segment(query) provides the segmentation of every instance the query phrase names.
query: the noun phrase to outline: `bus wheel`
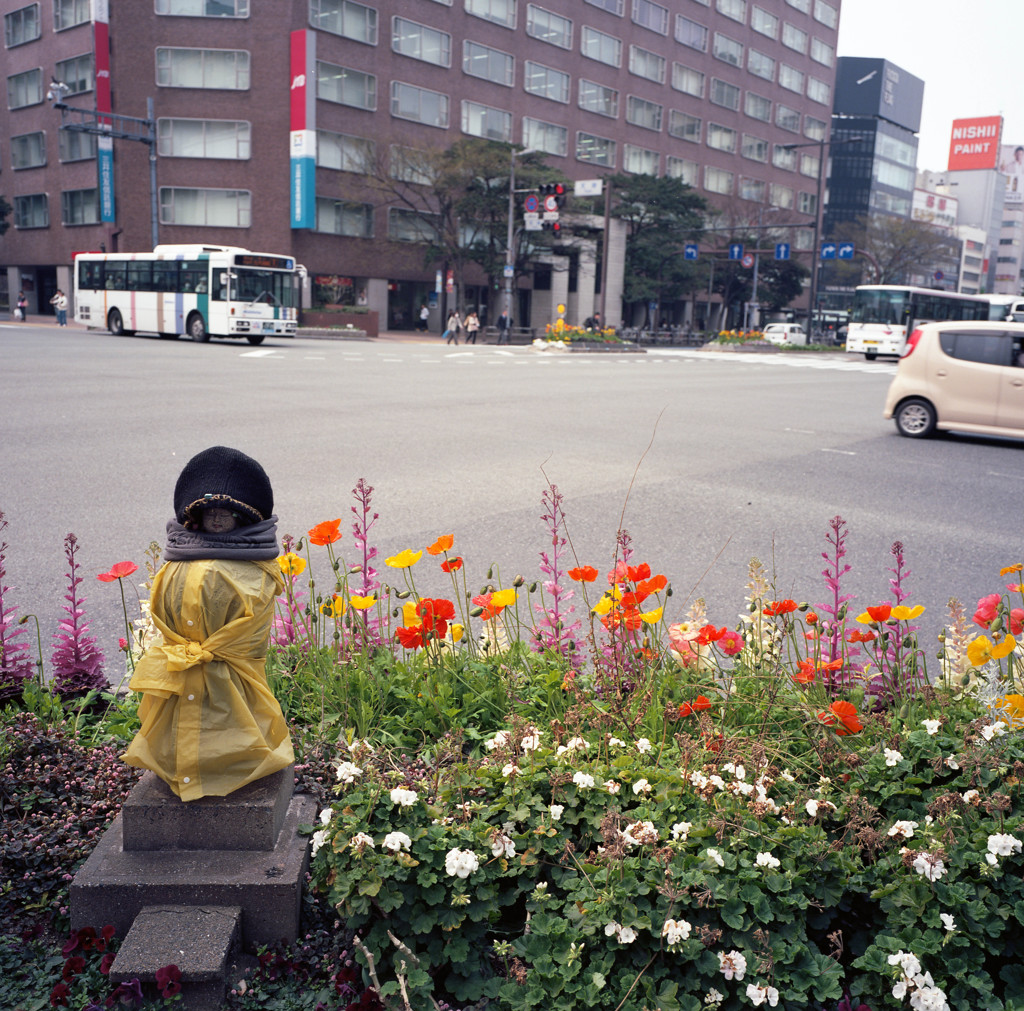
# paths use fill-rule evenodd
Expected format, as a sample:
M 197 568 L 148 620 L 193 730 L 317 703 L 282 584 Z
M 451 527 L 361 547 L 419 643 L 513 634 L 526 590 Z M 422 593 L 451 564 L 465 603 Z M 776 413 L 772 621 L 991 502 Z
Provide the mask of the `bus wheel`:
M 118 309 L 115 308 L 110 311 L 108 318 L 108 330 L 113 334 L 119 336 L 123 335 L 128 336 L 134 335 L 135 331 L 130 331 L 125 329 L 123 323 L 123 319 Z
M 937 419 L 934 407 L 927 401 L 921 398 L 910 398 L 899 405 L 894 416 L 895 423 L 898 431 L 901 435 L 911 438 L 926 438 L 934 432 Z
M 265 334 L 257 334 L 249 333 L 246 338 L 251 345 L 258 345 L 262 344 L 265 338 Z
M 200 313 L 194 313 L 188 318 L 187 325 L 187 332 L 193 341 L 198 342 L 209 342 L 210 336 L 206 329 L 204 320 Z
M 868 351 L 864 352 L 866 361 L 873 361 L 877 359 L 877 352 L 873 351 Z

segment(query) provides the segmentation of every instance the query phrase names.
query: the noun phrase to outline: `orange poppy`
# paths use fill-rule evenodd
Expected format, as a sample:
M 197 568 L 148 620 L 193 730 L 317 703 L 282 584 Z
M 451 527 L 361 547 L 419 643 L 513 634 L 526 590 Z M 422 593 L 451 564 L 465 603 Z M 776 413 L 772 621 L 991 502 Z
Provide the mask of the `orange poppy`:
M 463 560 L 461 557 L 457 556 L 441 563 L 441 569 L 446 572 L 452 572 L 457 571 L 463 567 Z
M 813 683 L 815 679 L 816 667 L 813 660 L 807 659 L 799 662 L 798 667 L 798 673 L 792 675 L 792 680 L 801 684 L 809 684 Z
M 890 618 L 892 607 L 887 603 L 873 607 L 870 606 L 866 608 L 866 611 L 873 621 L 881 623 L 885 622 Z
M 598 571 L 595 567 L 589 566 L 570 568 L 567 573 L 570 579 L 580 582 L 591 582 L 595 581 L 598 575 Z
M 444 553 L 452 548 L 454 541 L 454 534 L 440 535 L 435 542 L 426 548 L 428 554 L 435 556 Z
M 659 574 L 652 577 L 648 580 L 640 580 L 637 585 L 637 592 L 646 595 L 653 593 L 659 592 L 667 586 L 667 579 L 663 574 Z
M 316 525 L 308 531 L 308 535 L 310 543 L 318 546 L 325 546 L 341 539 L 340 524 L 342 519 L 338 518 L 336 519 L 322 522 Z
M 797 608 L 797 603 L 791 599 L 785 599 L 778 601 L 774 601 L 765 606 L 763 613 L 767 616 L 778 616 L 794 612 Z
M 110 582 L 127 577 L 137 571 L 137 565 L 130 561 L 123 561 L 114 564 L 108 572 L 97 575 L 97 579 L 106 582 Z
M 851 643 L 869 642 L 874 641 L 877 637 L 874 632 L 861 632 L 857 630 L 847 633 L 847 641 Z
M 829 726 L 835 725 L 838 719 L 839 725 L 836 732 L 840 736 L 845 736 L 856 733 L 864 728 L 858 717 L 857 711 L 853 704 L 844 700 L 840 700 L 831 704 L 829 710 L 818 713 L 818 718 L 825 724 Z
M 636 582 L 649 579 L 651 576 L 651 571 L 648 563 L 643 563 L 637 567 L 627 566 L 627 577 L 629 581 Z
M 721 639 L 728 630 L 724 625 L 721 629 L 716 629 L 713 624 L 709 624 L 702 627 L 698 632 L 696 639 L 697 645 L 708 645 Z
M 818 616 L 816 612 L 810 611 L 812 612 L 808 612 L 805 619 L 808 624 L 813 626 L 819 621 Z

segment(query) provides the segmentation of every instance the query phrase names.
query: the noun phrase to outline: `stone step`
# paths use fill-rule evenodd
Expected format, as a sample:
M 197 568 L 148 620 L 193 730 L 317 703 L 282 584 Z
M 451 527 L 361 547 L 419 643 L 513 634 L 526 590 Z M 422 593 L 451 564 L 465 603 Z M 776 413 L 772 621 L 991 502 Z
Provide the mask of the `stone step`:
M 148 997 L 157 998 L 156 972 L 173 964 L 181 971 L 182 1011 L 218 1011 L 225 997 L 227 964 L 240 940 L 242 909 L 237 906 L 213 906 L 151 905 L 139 911 L 110 969 L 110 980 L 116 984 L 138 979 Z

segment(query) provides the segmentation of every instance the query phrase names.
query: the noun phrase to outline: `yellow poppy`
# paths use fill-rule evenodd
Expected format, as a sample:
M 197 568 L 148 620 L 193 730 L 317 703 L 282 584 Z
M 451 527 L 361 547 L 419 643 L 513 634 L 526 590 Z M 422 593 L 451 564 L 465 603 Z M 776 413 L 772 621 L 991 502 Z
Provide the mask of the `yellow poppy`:
M 1018 563 L 1013 565 L 1001 568 L 999 574 L 1002 576 L 1012 573 L 1016 573 L 1024 571 L 1024 565 Z
M 422 556 L 422 551 L 415 552 L 409 549 L 405 549 L 396 555 L 386 558 L 385 562 L 388 566 L 396 568 L 409 568 L 416 564 Z
M 282 571 L 286 575 L 300 575 L 305 569 L 307 564 L 305 559 L 293 552 L 289 552 L 284 555 L 278 557 L 277 561 Z
M 601 597 L 592 610 L 594 614 L 601 616 L 607 615 L 612 610 L 612 599 L 606 594 Z
M 410 600 L 405 602 L 402 606 L 403 620 L 403 624 L 407 627 L 417 626 L 422 624 L 422 617 L 417 613 L 418 601 L 414 601 Z
M 349 605 L 353 608 L 359 610 L 365 610 L 373 607 L 376 603 L 376 595 L 365 596 L 351 595 L 349 598 Z
M 491 596 L 491 607 L 505 607 L 514 604 L 516 600 L 516 588 L 509 588 L 503 590 L 495 591 Z
M 979 636 L 968 644 L 967 650 L 969 663 L 975 667 L 981 666 L 990 660 L 1005 658 L 1016 647 L 1016 642 L 1011 636 L 994 645 L 987 636 Z
M 1000 698 L 996 699 L 996 706 L 1005 712 L 1011 721 L 1011 726 L 1016 727 L 1024 726 L 1024 695 L 1018 694 L 1009 694 Z
M 453 642 L 458 642 L 463 638 L 464 632 L 464 625 L 457 623 L 453 623 L 450 627 L 450 633 Z
M 344 599 L 339 595 L 335 594 L 328 600 L 324 601 L 320 611 L 324 614 L 336 618 L 340 618 L 345 614 L 346 606 Z
M 660 607 L 649 612 L 644 612 L 640 614 L 641 620 L 649 624 L 654 624 L 661 620 L 663 612 L 663 608 Z
M 909 608 L 903 605 L 897 605 L 892 608 L 891 616 L 899 620 L 912 620 L 917 618 L 923 613 L 925 609 L 923 605 L 917 605 L 912 608 Z

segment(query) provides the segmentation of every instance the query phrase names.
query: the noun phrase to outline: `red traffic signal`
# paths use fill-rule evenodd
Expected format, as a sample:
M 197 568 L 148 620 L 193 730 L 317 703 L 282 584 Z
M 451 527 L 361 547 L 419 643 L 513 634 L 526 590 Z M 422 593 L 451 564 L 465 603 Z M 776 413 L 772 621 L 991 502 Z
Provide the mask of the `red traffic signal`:
M 556 201 L 556 206 L 560 208 L 564 205 L 567 194 L 567 187 L 563 182 L 544 184 L 538 188 L 541 196 L 553 196 Z

